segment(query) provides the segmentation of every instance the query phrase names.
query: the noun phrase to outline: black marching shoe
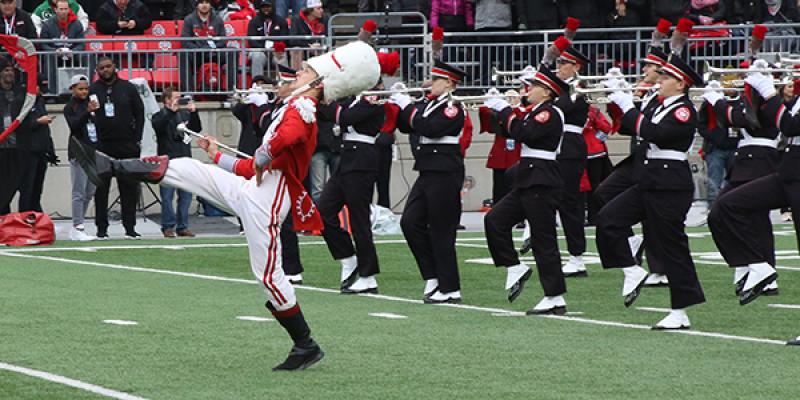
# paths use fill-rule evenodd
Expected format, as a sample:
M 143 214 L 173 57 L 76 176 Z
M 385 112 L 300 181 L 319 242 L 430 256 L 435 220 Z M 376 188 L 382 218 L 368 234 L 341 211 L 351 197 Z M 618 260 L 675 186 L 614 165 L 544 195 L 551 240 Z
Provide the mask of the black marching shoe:
M 274 371 L 298 371 L 306 369 L 320 361 L 324 357 L 324 353 L 316 342 L 311 339 L 308 345 L 303 347 L 296 345 L 293 346 L 286 360 L 272 369 Z
M 756 299 L 761 295 L 764 294 L 764 288 L 773 282 L 777 279 L 777 273 L 773 273 L 755 285 L 755 286 L 748 290 L 744 290 L 741 295 L 739 299 L 740 305 L 744 305 L 748 304 Z
M 735 283 L 735 292 L 736 296 L 741 296 L 744 290 L 744 286 L 748 276 L 746 273 L 740 280 Z
M 789 341 L 788 340 L 786 344 L 789 345 L 800 346 L 800 336 L 797 337 Z
M 97 186 L 102 185 L 104 180 L 111 176 L 124 177 L 137 181 L 157 184 L 163 179 L 168 167 L 169 160 L 167 156 L 157 156 L 117 160 L 80 142 L 77 138 L 71 137 L 76 159 L 81 167 L 86 173 L 89 180 Z
M 522 246 L 519 250 L 519 255 L 523 255 L 529 252 L 532 248 L 531 240 L 532 239 L 528 238 L 523 241 L 523 245 Z

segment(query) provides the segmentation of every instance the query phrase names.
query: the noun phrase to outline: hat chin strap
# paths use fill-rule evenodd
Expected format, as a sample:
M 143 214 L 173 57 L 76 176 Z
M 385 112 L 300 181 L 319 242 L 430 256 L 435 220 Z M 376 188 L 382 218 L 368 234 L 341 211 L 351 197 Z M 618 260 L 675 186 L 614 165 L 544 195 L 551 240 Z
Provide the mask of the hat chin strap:
M 314 88 L 321 86 L 325 76 L 319 76 L 313 80 L 294 90 L 292 92 L 287 98 L 287 100 L 294 97 L 298 96 L 307 91 Z

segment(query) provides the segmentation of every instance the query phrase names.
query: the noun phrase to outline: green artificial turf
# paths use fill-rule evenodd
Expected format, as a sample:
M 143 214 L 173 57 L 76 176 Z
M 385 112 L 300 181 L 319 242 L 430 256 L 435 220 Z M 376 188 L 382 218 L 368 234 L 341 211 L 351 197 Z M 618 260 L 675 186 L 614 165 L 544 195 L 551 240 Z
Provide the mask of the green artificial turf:
M 41 370 L 149 399 L 372 399 L 547 399 L 694 398 L 698 399 L 797 398 L 796 373 L 800 348 L 711 337 L 705 337 L 538 317 L 498 316 L 489 311 L 436 306 L 387 299 L 343 295 L 298 288 L 298 297 L 315 337 L 327 354 L 325 359 L 304 373 L 274 373 L 269 369 L 284 359 L 292 343 L 276 322 L 240 321 L 237 316 L 271 317 L 263 306 L 264 296 L 259 285 L 65 263 L 63 259 L 245 279 L 253 283 L 243 238 L 188 240 L 127 241 L 81 244 L 59 242 L 50 248 L 71 248 L 57 251 L 20 253 L 55 260 L 0 256 L 0 362 Z M 748 306 L 739 306 L 731 284 L 732 271 L 728 267 L 698 262 L 697 268 L 708 302 L 688 310 L 695 331 L 780 340 L 800 335 L 800 310 L 769 308 L 767 303 L 800 304 L 800 271 L 779 270 L 780 296 L 760 298 Z M 650 326 L 663 317 L 664 313 L 641 311 L 635 307 L 670 308 L 667 288 L 646 288 L 633 308 L 624 308 L 620 294 L 622 278 L 620 271 L 603 271 L 596 262 L 589 265 L 589 277 L 568 279 L 567 309 L 583 319 Z M 504 270 L 464 261 L 490 257 L 480 233 L 461 234 L 458 248 L 464 304 L 523 312 L 543 296 L 535 274 L 516 303 L 508 304 L 503 288 Z M 423 285 L 406 244 L 398 237 L 377 237 L 380 257 L 380 294 L 419 301 Z M 0 399 L 101 398 L 81 390 L 0 370 Z M 339 268 L 318 236 L 300 240 L 306 287 L 338 289 Z M 794 234 L 776 236 L 776 249 L 794 251 L 787 257 L 779 257 L 779 266 L 800 267 Z M 695 260 L 712 259 L 698 253 L 717 251 L 709 235 L 690 239 Z M 95 252 L 75 251 L 73 247 L 138 246 L 142 249 L 99 249 Z M 232 247 L 164 249 L 157 246 L 189 246 L 214 243 Z M 119 326 L 102 323 L 105 319 L 136 320 L 137 326 Z M 393 313 L 408 317 L 398 320 L 373 317 L 369 313 Z M 596 251 L 590 237 L 587 259 Z M 791 225 L 777 225 L 776 231 L 791 230 Z M 707 230 L 692 229 L 699 236 Z

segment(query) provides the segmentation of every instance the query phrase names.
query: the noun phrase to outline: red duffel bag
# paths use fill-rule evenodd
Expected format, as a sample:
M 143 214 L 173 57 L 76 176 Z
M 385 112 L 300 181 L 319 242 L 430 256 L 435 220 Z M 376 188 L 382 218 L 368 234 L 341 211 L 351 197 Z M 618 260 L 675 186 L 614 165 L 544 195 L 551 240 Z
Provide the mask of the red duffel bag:
M 26 246 L 52 244 L 55 239 L 55 228 L 53 223 L 48 215 L 37 212 L 30 211 L 19 213 L 11 213 L 4 216 L 0 216 L 0 244 L 12 246 Z

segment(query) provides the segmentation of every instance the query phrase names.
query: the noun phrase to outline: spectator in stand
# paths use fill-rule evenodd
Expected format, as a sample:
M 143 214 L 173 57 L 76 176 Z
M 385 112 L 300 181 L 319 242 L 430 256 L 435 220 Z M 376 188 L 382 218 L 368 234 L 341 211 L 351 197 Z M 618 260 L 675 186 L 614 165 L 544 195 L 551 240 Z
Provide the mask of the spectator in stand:
M 678 20 L 684 17 L 689 13 L 690 5 L 690 0 L 653 0 L 651 12 L 653 22 L 662 18 L 669 20 L 673 25 L 677 25 Z
M 708 101 L 704 101 L 698 111 L 698 132 L 703 138 L 702 150 L 707 170 L 707 179 L 706 183 L 708 211 L 716 200 L 721 189 L 727 186 L 728 182 L 725 178 L 727 173 L 733 166 L 735 159 L 735 155 L 739 140 L 739 128 L 725 128 L 716 123 L 716 118 L 713 107 Z
M 254 18 L 258 14 L 253 4 L 251 4 L 250 0 L 236 0 L 228 4 L 228 13 L 225 19 L 226 21 L 245 20 L 249 21 Z M 255 0 L 254 2 L 259 2 L 259 0 Z
M 725 23 L 725 19 L 727 14 L 726 6 L 724 1 L 716 0 L 691 0 L 691 5 L 687 18 L 691 19 L 695 24 L 702 25 L 707 25 Z
M 765 6 L 764 0 L 724 0 L 726 11 L 726 19 L 729 24 L 752 24 L 762 20 Z
M 20 184 L 19 211 L 33 211 L 42 212 L 41 199 L 48 163 L 54 166 L 58 165 L 59 161 L 56 155 L 50 129 L 50 125 L 54 118 L 48 115 L 45 106 L 45 102 L 42 93 L 46 91 L 48 83 L 45 75 L 41 74 L 37 77 L 38 83 L 38 93 L 33 107 L 18 129 L 18 147 L 25 152 L 25 162 L 22 167 L 24 172 Z
M 38 38 L 37 30 L 28 12 L 17 8 L 17 0 L 0 0 L 0 11 L 3 17 L 0 23 L 0 34 L 13 35 L 18 35 L 30 39 L 34 39 Z
M 516 12 L 519 18 L 518 25 L 518 29 L 523 30 L 542 30 L 558 28 L 559 24 L 558 9 L 556 0 L 518 0 L 515 2 Z
M 511 0 L 478 0 L 477 3 L 475 17 L 475 30 L 478 32 L 489 32 L 506 31 L 511 30 L 512 26 Z M 509 69 L 510 63 L 510 54 L 508 46 L 482 46 L 480 49 L 480 56 L 483 73 L 481 78 L 483 84 L 489 85 L 491 67 L 494 66 L 500 69 L 505 70 Z M 502 36 L 485 36 L 479 41 L 488 43 L 497 42 L 506 42 L 510 38 L 502 34 Z
M 287 19 L 291 16 L 292 18 L 299 16 L 299 14 L 307 5 L 307 0 L 275 0 L 275 6 L 276 10 L 275 11 L 277 16 L 282 19 Z M 291 14 L 289 11 L 291 8 Z
M 97 11 L 104 2 L 104 0 L 76 0 L 87 14 L 90 21 L 96 21 L 96 15 Z
M 471 31 L 474 27 L 475 23 L 474 19 L 475 15 L 473 9 L 472 1 L 468 0 L 431 0 L 430 24 L 431 28 L 439 27 L 443 28 L 446 32 L 458 32 Z
M 70 42 L 62 39 L 84 39 L 84 28 L 69 5 L 68 0 L 56 0 L 55 14 L 42 23 L 40 35 L 41 39 L 52 39 L 38 44 L 39 48 L 48 54 L 40 54 L 39 58 L 45 58 L 45 72 L 48 77 L 48 81 L 52 83 L 50 93 L 57 93 L 57 66 L 63 66 L 86 65 L 86 55 L 75 55 L 74 52 L 82 52 L 85 48 L 85 43 Z
M 651 7 L 650 0 L 615 0 L 615 8 L 609 15 L 608 28 L 623 28 L 649 26 L 650 22 L 649 20 Z M 627 73 L 635 73 L 637 60 L 635 59 L 637 54 L 636 49 L 629 46 L 613 46 L 614 54 L 608 54 L 615 59 L 615 66 L 617 66 Z M 613 29 L 608 35 L 609 40 L 628 40 L 636 38 L 636 32 L 614 31 Z
M 56 16 L 57 0 L 45 0 L 35 9 L 31 15 L 31 18 L 41 38 L 42 23 Z M 84 30 L 88 29 L 89 16 L 80 4 L 78 4 L 76 0 L 68 0 L 68 7 L 76 17 Z
M 327 18 L 324 14 L 323 5 L 321 0 L 307 0 L 305 8 L 292 18 L 290 29 L 290 35 L 295 36 L 324 36 L 327 32 Z M 311 51 L 294 51 L 292 55 L 292 68 L 296 70 L 300 70 L 302 61 L 313 55 Z M 294 40 L 289 44 L 293 47 L 308 47 L 314 49 L 320 48 L 322 44 L 318 41 L 310 40 Z
M 558 0 L 558 6 L 559 20 L 560 26 L 565 26 L 568 17 L 579 19 L 581 28 L 606 28 L 607 16 L 615 10 L 616 0 Z M 605 34 L 581 32 L 578 37 L 580 40 L 593 39 L 600 39 L 605 38 Z
M 174 19 L 174 12 L 176 4 L 175 0 L 142 0 L 148 10 L 149 13 L 153 20 L 170 20 Z
M 183 20 L 185 17 L 193 12 L 195 8 L 194 5 L 195 0 L 175 0 L 175 3 L 173 11 L 173 18 L 177 20 Z
M 99 107 L 95 115 L 95 120 L 98 139 L 98 150 L 114 158 L 138 158 L 141 151 L 140 147 L 145 119 L 143 103 L 135 86 L 126 80 L 118 78 L 116 66 L 111 58 L 103 56 L 98 59 L 96 70 L 98 78 L 90 87 L 90 95 L 97 96 Z M 129 239 L 138 239 L 141 235 L 135 231 L 135 214 L 139 193 L 139 182 L 117 177 L 122 213 L 122 222 L 125 229 L 125 237 Z M 103 178 L 96 190 L 95 205 L 97 235 L 99 239 L 108 239 L 108 198 L 111 176 Z
M 202 127 L 195 103 L 188 98 L 181 98 L 181 94 L 174 87 L 165 87 L 162 93 L 162 100 L 164 108 L 152 116 L 151 121 L 157 139 L 158 155 L 166 155 L 171 159 L 183 157 L 191 157 L 191 139 L 187 140 L 184 133 L 177 130 L 178 125 L 185 124 L 194 132 L 200 132 Z M 167 238 L 184 237 L 195 237 L 194 233 L 188 229 L 188 216 L 192 198 L 192 193 L 164 185 L 160 185 L 160 192 L 162 212 L 161 220 L 163 237 Z M 177 191 L 177 210 L 173 210 L 173 199 Z
M 96 14 L 96 24 L 98 33 L 109 35 L 141 35 L 152 25 L 152 18 L 146 6 L 139 0 L 109 0 L 101 5 Z
M 226 48 L 226 41 L 221 39 L 214 40 L 213 37 L 225 37 L 225 30 L 223 21 L 218 14 L 214 11 L 210 0 L 198 0 L 196 4 L 196 10 L 185 18 L 180 37 L 195 38 L 197 40 L 183 41 L 182 48 L 195 51 L 180 53 L 181 61 L 181 88 L 183 92 L 196 91 L 220 90 L 222 82 L 212 87 L 206 87 L 206 81 L 200 87 L 195 84 L 215 65 L 220 66 L 224 65 L 225 77 L 228 88 L 233 88 L 236 72 L 236 65 L 235 60 L 238 56 L 239 52 L 219 52 L 213 50 Z
M 0 180 L 0 215 L 10 214 L 10 203 L 19 188 L 26 161 L 23 150 L 18 147 L 18 132 L 14 131 L 0 143 L 0 170 L 4 176 Z M 1 128 L 0 132 L 9 126 L 20 111 L 24 100 L 24 90 L 17 82 L 17 73 L 15 67 L 5 57 L 0 57 L 0 106 Z
M 86 146 L 93 148 L 97 146 L 97 130 L 94 121 L 94 115 L 100 104 L 89 100 L 89 79 L 84 75 L 76 75 L 71 78 L 70 85 L 72 96 L 64 108 L 63 112 L 70 131 L 70 138 L 74 138 Z M 84 218 L 90 202 L 94 196 L 96 188 L 79 165 L 75 157 L 75 146 L 71 139 L 68 145 L 68 154 L 72 186 L 72 221 L 73 225 L 69 235 L 72 241 L 89 241 L 96 240 L 95 236 L 88 235 L 85 231 Z
M 248 23 L 247 36 L 289 36 L 289 30 L 285 20 L 276 16 L 273 7 L 273 0 L 255 0 L 258 7 L 258 14 Z M 250 40 L 248 46 L 253 50 L 248 53 L 251 60 L 251 72 L 252 76 L 264 75 L 264 68 L 268 60 L 268 50 L 273 50 L 275 42 L 268 40 Z
M 606 143 L 608 136 L 612 129 L 611 124 L 605 116 L 596 106 L 590 106 L 588 115 L 587 122 L 582 131 L 587 147 L 587 160 L 586 169 L 584 173 L 588 179 L 589 187 L 587 191 L 587 221 L 589 226 L 594 226 L 596 216 L 602 206 L 594 194 L 596 189 L 599 187 L 603 180 L 610 175 L 612 168 L 612 164 L 610 160 Z

